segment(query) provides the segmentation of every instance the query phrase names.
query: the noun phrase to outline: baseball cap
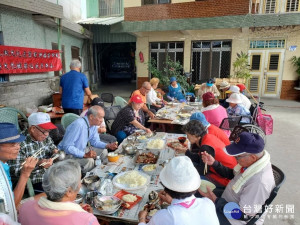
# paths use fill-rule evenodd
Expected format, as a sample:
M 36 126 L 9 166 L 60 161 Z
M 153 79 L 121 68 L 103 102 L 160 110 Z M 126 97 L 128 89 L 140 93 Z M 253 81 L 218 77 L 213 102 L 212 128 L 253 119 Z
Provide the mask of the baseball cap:
M 25 136 L 21 134 L 20 135 L 18 130 L 16 126 L 17 125 L 15 125 L 11 123 L 0 123 L 0 144 L 9 143 L 18 143 L 24 141 L 25 137 Z
M 57 127 L 51 122 L 50 117 L 47 113 L 39 112 L 35 113 L 32 113 L 28 118 L 28 120 L 29 126 L 33 126 L 35 125 L 47 130 L 56 129 Z
M 135 95 L 131 97 L 130 101 L 136 103 L 144 103 L 141 97 L 142 96 L 136 95 Z
M 246 132 L 242 132 L 236 140 L 232 143 L 224 148 L 224 150 L 228 155 L 235 156 L 240 155 L 245 153 L 256 154 L 262 152 L 264 149 L 265 144 L 263 139 L 260 135 L 252 133 Z
M 173 83 L 171 82 L 176 81 L 176 77 L 171 77 L 170 79 L 170 83 Z
M 104 102 L 103 101 L 100 97 L 97 97 L 93 99 L 91 103 L 91 106 L 97 105 L 103 107 L 104 106 Z
M 235 86 L 239 87 L 239 88 L 241 92 L 245 90 L 246 88 L 244 84 L 238 84 Z

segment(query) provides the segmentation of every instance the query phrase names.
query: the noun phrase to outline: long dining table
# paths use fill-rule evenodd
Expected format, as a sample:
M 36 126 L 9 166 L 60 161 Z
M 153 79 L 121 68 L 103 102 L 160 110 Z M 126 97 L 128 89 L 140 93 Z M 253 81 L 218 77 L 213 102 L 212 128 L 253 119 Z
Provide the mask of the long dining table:
M 150 183 L 144 187 L 140 189 L 130 192 L 137 195 L 142 198 L 140 202 L 129 210 L 122 207 L 116 212 L 110 215 L 103 214 L 98 210 L 94 207 L 94 215 L 100 219 L 106 221 L 124 221 L 122 222 L 137 224 L 138 222 L 138 214 L 144 207 L 148 201 L 148 196 L 151 191 L 158 191 L 164 189 L 160 183 L 159 176 L 160 171 L 163 169 L 163 163 L 171 159 L 176 156 L 175 151 L 169 147 L 168 148 L 168 143 L 171 142 L 178 141 L 178 137 L 187 135 L 181 134 L 173 134 L 161 132 L 157 132 L 155 136 L 147 140 L 147 142 L 138 142 L 136 145 L 139 150 L 137 154 L 144 152 L 152 152 L 159 155 L 158 159 L 156 163 L 156 169 L 147 174 L 150 176 Z M 143 164 L 136 163 L 136 155 L 133 156 L 124 154 L 123 149 L 123 145 L 128 145 L 128 141 L 126 138 L 119 146 L 115 152 L 121 155 L 121 156 L 117 162 L 109 162 L 105 165 L 103 164 L 95 168 L 91 171 L 93 174 L 99 176 L 102 180 L 108 177 L 111 178 L 111 174 L 115 175 L 123 172 L 128 171 L 134 170 L 142 172 L 142 168 Z M 161 150 L 155 149 L 147 149 L 147 144 L 149 140 L 153 140 L 155 139 L 160 139 L 164 141 L 164 145 Z M 115 194 L 121 190 L 114 185 L 113 192 Z

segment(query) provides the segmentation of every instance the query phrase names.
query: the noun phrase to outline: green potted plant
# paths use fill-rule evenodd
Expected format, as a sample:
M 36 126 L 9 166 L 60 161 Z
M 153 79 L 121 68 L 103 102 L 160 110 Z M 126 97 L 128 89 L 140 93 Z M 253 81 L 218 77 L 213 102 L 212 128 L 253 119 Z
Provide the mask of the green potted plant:
M 229 77 L 236 78 L 242 78 L 246 81 L 252 77 L 251 73 L 250 66 L 248 63 L 248 54 L 245 53 L 241 51 L 241 53 L 237 53 L 237 57 L 235 61 L 233 63 L 233 68 L 234 74 Z
M 298 82 L 298 87 L 300 87 L 300 57 L 293 56 L 290 60 L 293 66 L 296 67 L 296 71 L 294 71 L 298 74 L 298 78 L 299 84 Z

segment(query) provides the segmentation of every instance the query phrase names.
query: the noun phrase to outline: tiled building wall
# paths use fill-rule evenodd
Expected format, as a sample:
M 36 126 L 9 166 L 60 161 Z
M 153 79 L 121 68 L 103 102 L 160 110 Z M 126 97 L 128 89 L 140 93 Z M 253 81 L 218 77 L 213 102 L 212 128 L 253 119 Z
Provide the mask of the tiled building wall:
M 244 15 L 248 14 L 249 10 L 249 0 L 215 0 L 213 1 L 203 1 L 191 2 L 172 4 L 165 4 L 145 5 L 141 7 L 133 7 L 125 8 L 124 11 L 125 21 L 141 21 L 173 19 L 186 18 L 216 17 L 226 16 L 233 15 Z

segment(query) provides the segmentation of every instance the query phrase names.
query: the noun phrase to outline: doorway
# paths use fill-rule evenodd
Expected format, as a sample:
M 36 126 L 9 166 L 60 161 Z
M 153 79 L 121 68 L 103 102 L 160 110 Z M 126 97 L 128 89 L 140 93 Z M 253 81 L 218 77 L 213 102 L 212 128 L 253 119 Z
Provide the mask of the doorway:
M 263 97 L 279 97 L 280 95 L 282 75 L 283 73 L 283 65 L 285 50 L 283 49 L 269 49 L 265 50 L 249 50 L 250 60 L 250 65 L 252 77 L 248 83 L 248 87 L 251 92 Z

